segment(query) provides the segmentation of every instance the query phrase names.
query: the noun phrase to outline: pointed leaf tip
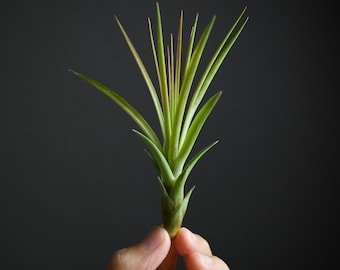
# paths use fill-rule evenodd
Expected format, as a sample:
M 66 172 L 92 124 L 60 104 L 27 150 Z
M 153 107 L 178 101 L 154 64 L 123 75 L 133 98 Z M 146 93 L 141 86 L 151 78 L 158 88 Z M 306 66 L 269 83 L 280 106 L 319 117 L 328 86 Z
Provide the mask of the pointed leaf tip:
M 76 75 L 79 75 L 79 73 L 71 69 L 68 69 L 68 71 Z

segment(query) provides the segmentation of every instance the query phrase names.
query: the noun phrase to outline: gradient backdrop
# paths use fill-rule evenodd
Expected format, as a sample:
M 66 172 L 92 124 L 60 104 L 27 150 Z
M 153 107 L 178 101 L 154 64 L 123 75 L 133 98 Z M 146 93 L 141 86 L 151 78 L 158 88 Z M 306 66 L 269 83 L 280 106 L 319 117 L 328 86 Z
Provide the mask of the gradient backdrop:
M 144 145 L 131 131 L 136 125 L 108 99 L 68 72 L 69 68 L 88 74 L 115 89 L 155 123 L 154 112 L 144 83 L 112 16 L 117 14 L 153 75 L 151 52 L 148 40 L 147 17 L 154 19 L 155 4 L 154 0 L 58 1 L 10 1 L 4 0 L 0 11 L 1 55 L 0 123 L 0 269 L 67 270 L 103 269 L 113 251 L 137 242 L 154 226 L 161 223 L 160 195 L 154 170 L 143 151 Z M 170 1 L 160 0 L 165 33 L 176 32 L 179 12 L 183 8 L 185 12 L 186 37 L 196 12 L 200 13 L 199 32 L 215 13 L 217 18 L 205 56 L 205 62 L 243 7 L 248 6 L 249 22 L 210 88 L 210 94 L 223 89 L 224 94 L 199 139 L 199 147 L 219 138 L 221 142 L 204 158 L 188 180 L 187 187 L 196 185 L 184 225 L 208 239 L 215 254 L 225 259 L 233 270 L 266 269 L 270 270 L 297 269 L 336 269 L 339 257 L 338 227 L 335 220 L 339 213 L 339 120 L 337 116 L 339 100 L 339 59 L 338 46 L 339 25 L 334 6 L 326 1 L 272 1 L 208 0 Z

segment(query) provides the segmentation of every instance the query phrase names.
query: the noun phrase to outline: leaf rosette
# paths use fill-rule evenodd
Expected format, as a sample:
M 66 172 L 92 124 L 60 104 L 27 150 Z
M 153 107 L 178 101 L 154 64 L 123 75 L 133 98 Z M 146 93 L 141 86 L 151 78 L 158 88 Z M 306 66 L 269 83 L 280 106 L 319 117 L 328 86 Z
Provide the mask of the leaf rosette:
M 197 76 L 198 67 L 204 50 L 216 19 L 214 15 L 195 44 L 195 39 L 198 22 L 198 14 L 195 18 L 188 41 L 185 58 L 183 58 L 183 12 L 180 13 L 177 41 L 175 43 L 172 33 L 170 37 L 170 44 L 165 49 L 164 44 L 161 14 L 158 2 L 156 8 L 156 40 L 152 27 L 151 20 L 147 19 L 151 46 L 158 82 L 158 88 L 156 88 L 139 54 L 119 20 L 115 17 L 116 21 L 127 44 L 138 66 L 148 88 L 157 116 L 161 132 L 161 140 L 157 135 L 154 130 L 140 113 L 128 102 L 116 92 L 97 81 L 85 75 L 72 70 L 70 71 L 94 87 L 108 97 L 130 116 L 140 130 L 133 130 L 143 141 L 147 147 L 146 153 L 152 162 L 158 174 L 158 180 L 161 192 L 163 221 L 164 226 L 172 238 L 176 235 L 181 225 L 187 209 L 189 200 L 194 187 L 185 194 L 185 184 L 192 170 L 203 155 L 215 145 L 218 141 L 213 142 L 191 157 L 191 153 L 202 128 L 218 101 L 222 93 L 221 91 L 213 95 L 205 102 L 203 100 L 210 85 L 219 68 L 248 21 L 248 17 L 242 19 L 247 8 L 244 8 L 220 43 L 210 59 L 198 81 L 194 87 L 194 80 Z

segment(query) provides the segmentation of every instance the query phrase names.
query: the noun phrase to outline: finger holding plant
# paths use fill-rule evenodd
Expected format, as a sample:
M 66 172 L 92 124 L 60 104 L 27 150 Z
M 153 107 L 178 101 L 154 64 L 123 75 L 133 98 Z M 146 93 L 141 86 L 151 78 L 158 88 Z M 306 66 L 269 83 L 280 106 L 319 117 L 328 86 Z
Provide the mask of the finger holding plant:
M 204 70 L 195 87 L 193 84 L 202 55 L 205 48 L 216 18 L 212 18 L 195 45 L 195 36 L 198 23 L 198 14 L 195 18 L 188 41 L 185 57 L 183 59 L 183 11 L 180 15 L 177 39 L 176 43 L 172 34 L 170 38 L 170 44 L 165 49 L 163 41 L 163 34 L 161 16 L 159 4 L 156 3 L 156 39 L 154 35 L 151 20 L 148 20 L 148 24 L 150 40 L 158 82 L 157 89 L 152 80 L 140 57 L 120 21 L 115 17 L 119 27 L 146 83 L 154 105 L 161 131 L 161 138 L 158 137 L 154 130 L 137 110 L 118 94 L 99 82 L 85 75 L 71 70 L 76 75 L 93 86 L 112 100 L 133 119 L 141 131 L 133 129 L 134 133 L 143 140 L 147 147 L 146 153 L 152 162 L 157 172 L 161 193 L 163 224 L 171 238 L 175 237 L 181 226 L 194 186 L 185 194 L 185 184 L 192 170 L 203 155 L 215 145 L 218 141 L 213 142 L 191 157 L 193 147 L 204 124 L 214 108 L 222 93 L 218 92 L 210 97 L 207 101 L 202 102 L 206 92 L 223 61 L 248 21 L 248 17 L 242 21 L 246 8 L 240 14 L 217 48 Z

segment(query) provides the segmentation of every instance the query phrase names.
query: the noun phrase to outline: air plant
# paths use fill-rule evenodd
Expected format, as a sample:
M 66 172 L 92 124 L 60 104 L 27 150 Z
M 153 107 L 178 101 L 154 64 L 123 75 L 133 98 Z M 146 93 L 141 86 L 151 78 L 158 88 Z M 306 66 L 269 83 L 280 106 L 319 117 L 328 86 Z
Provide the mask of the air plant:
M 133 119 L 141 131 L 133 129 L 134 133 L 143 140 L 147 147 L 146 153 L 152 162 L 157 172 L 161 194 L 163 225 L 172 238 L 176 235 L 182 223 L 194 186 L 185 194 L 185 184 L 191 171 L 203 155 L 215 145 L 218 141 L 213 142 L 194 155 L 191 154 L 193 147 L 203 126 L 223 92 L 218 92 L 207 100 L 202 102 L 207 90 L 223 61 L 248 21 L 248 17 L 241 21 L 247 8 L 243 10 L 218 46 L 204 70 L 196 86 L 193 85 L 201 57 L 214 24 L 216 17 L 212 17 L 195 45 L 195 36 L 198 23 L 198 14 L 195 18 L 188 41 L 185 58 L 182 60 L 183 12 L 180 14 L 176 49 L 173 35 L 170 36 L 170 44 L 165 51 L 163 40 L 163 35 L 160 8 L 157 2 L 156 7 L 156 42 L 151 22 L 148 18 L 148 25 L 150 40 L 158 82 L 158 92 L 140 57 L 125 30 L 116 16 L 115 18 L 125 40 L 139 68 L 149 90 L 158 119 L 161 132 L 161 140 L 157 135 L 154 130 L 137 110 L 118 94 L 99 82 L 83 74 L 70 70 L 73 73 L 93 86 L 112 100 Z

